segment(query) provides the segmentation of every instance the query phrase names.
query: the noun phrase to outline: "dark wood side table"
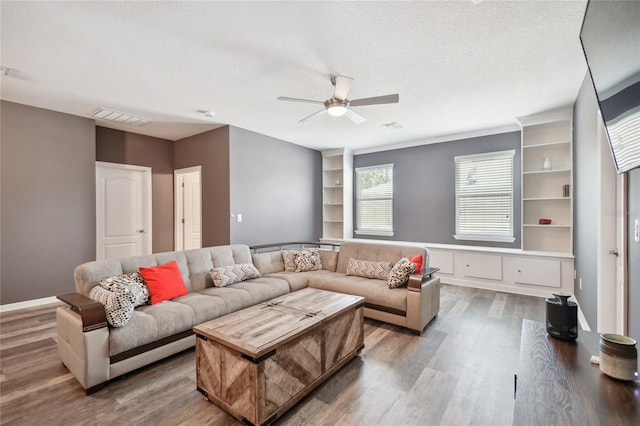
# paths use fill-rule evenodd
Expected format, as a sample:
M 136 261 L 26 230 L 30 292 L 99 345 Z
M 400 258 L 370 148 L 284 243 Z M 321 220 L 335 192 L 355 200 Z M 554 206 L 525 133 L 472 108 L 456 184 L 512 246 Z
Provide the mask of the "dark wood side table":
M 515 390 L 514 425 L 640 425 L 640 381 L 620 381 L 611 378 L 600 371 L 598 365 L 590 363 L 590 356 L 599 354 L 599 334 L 580 330 L 576 342 L 567 342 L 548 336 L 544 323 L 523 319 L 519 362 Z

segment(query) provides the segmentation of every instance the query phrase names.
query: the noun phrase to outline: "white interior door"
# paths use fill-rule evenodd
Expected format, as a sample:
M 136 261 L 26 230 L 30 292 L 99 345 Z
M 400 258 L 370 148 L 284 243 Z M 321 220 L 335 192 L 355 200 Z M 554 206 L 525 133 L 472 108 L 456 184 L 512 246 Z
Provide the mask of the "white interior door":
M 110 163 L 96 162 L 96 259 L 101 260 L 147 254 L 151 254 L 151 168 Z
M 176 204 L 175 247 L 176 250 L 183 250 L 201 248 L 201 166 L 177 170 L 175 170 L 175 191 L 176 195 L 175 200 Z
M 617 328 L 618 318 L 622 313 L 618 309 L 617 263 L 620 249 L 617 242 L 617 203 L 616 199 L 617 187 L 617 176 L 611 155 L 602 119 L 598 119 L 597 171 L 598 177 L 597 199 L 598 203 L 597 226 L 597 245 L 598 249 L 597 266 L 597 331 L 601 333 L 613 333 L 618 332 Z

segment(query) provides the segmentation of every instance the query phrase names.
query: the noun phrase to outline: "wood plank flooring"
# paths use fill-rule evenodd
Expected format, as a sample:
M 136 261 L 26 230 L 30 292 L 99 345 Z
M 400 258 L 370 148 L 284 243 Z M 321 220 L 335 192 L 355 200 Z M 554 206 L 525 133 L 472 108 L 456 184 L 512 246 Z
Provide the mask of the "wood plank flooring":
M 361 354 L 307 396 L 282 417 L 276 420 L 275 425 L 510 425 L 513 418 L 513 376 L 517 368 L 522 318 L 544 321 L 544 299 L 455 286 L 444 285 L 441 292 L 441 308 L 439 314 L 419 337 L 402 328 L 369 319 L 365 320 L 365 347 Z M 191 349 L 115 380 L 99 392 L 87 397 L 78 383 L 59 361 L 56 351 L 55 305 L 0 314 L 0 424 L 5 425 L 201 425 L 240 425 L 237 421 L 201 396 L 195 386 L 195 351 Z

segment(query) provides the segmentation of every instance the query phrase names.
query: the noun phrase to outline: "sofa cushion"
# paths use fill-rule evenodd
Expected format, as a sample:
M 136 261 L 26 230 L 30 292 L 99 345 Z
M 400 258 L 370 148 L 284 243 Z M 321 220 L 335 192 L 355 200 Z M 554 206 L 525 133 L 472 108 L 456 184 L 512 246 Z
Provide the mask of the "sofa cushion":
M 184 282 L 176 261 L 171 261 L 169 263 L 153 267 L 140 267 L 140 273 L 143 277 L 151 295 L 151 304 L 155 304 L 187 294 L 188 291 L 184 284 Z
M 335 273 L 338 259 L 339 251 L 335 250 L 329 250 L 321 249 L 318 251 L 322 264 L 322 269 Z
M 415 272 L 416 268 L 416 264 L 410 261 L 406 258 L 401 258 L 393 267 L 388 277 L 388 284 L 389 288 L 397 288 L 406 285 L 411 275 Z
M 270 252 L 256 253 L 252 254 L 252 260 L 254 265 L 260 272 L 263 275 L 284 271 L 284 263 L 282 253 L 279 251 L 272 251 Z
M 193 292 L 173 300 L 173 302 L 180 303 L 189 306 L 193 311 L 195 318 L 195 325 L 217 318 L 226 314 L 227 312 L 227 306 L 224 300 L 220 297 L 209 295 L 205 295 L 198 292 Z
M 104 305 L 107 322 L 114 327 L 123 327 L 128 323 L 132 315 L 136 305 L 136 295 L 127 289 L 118 291 L 111 291 L 99 285 L 94 287 L 90 290 L 89 297 L 99 302 Z
M 350 258 L 346 270 L 346 275 L 358 276 L 360 277 L 387 280 L 393 266 L 392 262 L 383 262 L 369 261 Z
M 296 252 L 294 258 L 295 272 L 304 272 L 320 270 L 322 269 L 322 265 L 320 257 L 317 250 L 301 250 Z
M 286 281 L 273 277 L 262 277 L 222 287 L 207 288 L 198 293 L 208 296 L 214 296 L 218 297 L 224 302 L 226 309 L 226 314 L 245 308 L 281 295 L 289 293 L 289 286 Z
M 250 263 L 243 264 L 238 264 L 215 268 L 212 268 L 210 272 L 213 282 L 216 287 L 222 287 L 250 279 L 260 277 L 260 272 Z
M 407 306 L 407 290 L 403 288 L 390 289 L 386 280 L 373 279 L 355 276 L 348 276 L 338 273 L 330 273 L 328 274 L 315 274 L 309 277 L 309 287 L 361 296 L 365 297 L 365 303 L 392 309 L 399 314 L 406 312 Z
M 129 292 L 134 296 L 134 302 L 135 306 L 139 306 L 148 303 L 149 299 L 149 292 L 144 280 L 139 272 L 134 272 L 132 273 L 109 277 L 101 280 L 99 284 L 102 287 L 108 290 L 116 293 Z
M 310 277 L 318 275 L 325 275 L 329 276 L 335 273 L 323 269 L 323 270 L 304 272 L 297 273 L 295 272 L 289 272 L 283 271 L 269 274 L 268 277 L 281 279 L 286 281 L 290 287 L 290 291 L 296 291 L 308 287 L 308 284 Z M 264 276 L 263 276 L 263 278 L 268 278 Z M 339 274 L 342 276 L 344 274 Z
M 109 352 L 112 356 L 148 343 L 191 329 L 195 324 L 195 316 L 193 311 L 188 305 L 181 303 L 176 298 L 176 301 L 168 301 L 153 305 L 144 305 L 137 308 L 134 312 L 127 326 L 111 330 L 109 337 Z
M 213 283 L 210 271 L 214 266 L 211 251 L 206 249 L 194 249 L 185 251 L 185 256 L 189 272 L 192 292 L 200 291 L 208 287 L 212 287 Z

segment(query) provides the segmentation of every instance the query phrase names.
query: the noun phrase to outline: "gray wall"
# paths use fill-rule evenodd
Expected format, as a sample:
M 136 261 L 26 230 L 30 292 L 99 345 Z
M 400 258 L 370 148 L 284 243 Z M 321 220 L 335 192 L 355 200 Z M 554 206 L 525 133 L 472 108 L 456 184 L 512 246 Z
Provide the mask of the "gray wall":
M 628 254 L 628 285 L 629 289 L 628 298 L 628 335 L 640 343 L 640 243 L 634 241 L 634 224 L 635 220 L 640 220 L 640 168 L 627 172 L 628 192 L 628 221 L 627 226 L 628 232 L 628 242 L 627 246 Z
M 230 127 L 230 164 L 231 214 L 242 214 L 243 221 L 239 224 L 234 217 L 231 221 L 231 242 L 253 245 L 289 241 L 317 241 L 321 235 L 322 208 L 321 155 L 319 151 L 313 150 L 239 128 Z
M 598 118 L 598 108 L 596 96 L 590 79 L 587 75 L 583 81 L 574 106 L 574 249 L 576 274 L 575 295 L 589 325 L 595 330 L 597 323 L 597 218 L 598 205 L 596 188 L 598 184 L 596 170 L 597 166 L 598 132 L 597 122 Z M 582 279 L 582 291 L 579 286 L 580 278 Z
M 0 304 L 6 304 L 58 295 L 75 291 L 73 271 L 78 264 L 95 259 L 95 125 L 93 120 L 3 101 L 0 108 L 1 194 L 2 214 L 0 228 L 1 241 Z
M 369 238 L 448 244 L 457 244 L 515 248 L 520 248 L 521 218 L 521 190 L 520 131 L 435 144 L 358 155 L 354 156 L 354 168 L 389 163 L 394 163 L 394 237 L 371 237 Z M 499 243 L 464 241 L 458 241 L 453 238 L 455 231 L 455 172 L 454 157 L 457 156 L 515 149 L 514 168 L 514 243 Z M 357 238 L 368 238 L 364 236 L 353 236 Z
M 178 169 L 196 166 L 201 166 L 202 204 L 202 247 L 229 244 L 230 240 L 229 221 L 229 127 L 226 126 L 174 142 L 174 168 Z
M 173 168 L 173 141 L 97 126 L 96 131 L 96 161 L 152 167 L 152 251 L 155 253 L 159 252 L 172 251 L 174 247 L 174 237 Z

